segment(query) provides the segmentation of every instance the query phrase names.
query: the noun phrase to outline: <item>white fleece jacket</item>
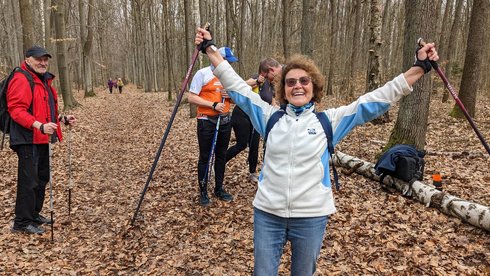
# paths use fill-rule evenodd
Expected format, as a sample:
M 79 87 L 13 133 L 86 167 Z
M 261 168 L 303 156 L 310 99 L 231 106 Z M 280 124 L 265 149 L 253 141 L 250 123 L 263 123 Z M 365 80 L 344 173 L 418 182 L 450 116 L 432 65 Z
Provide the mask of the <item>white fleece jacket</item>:
M 314 113 L 314 106 L 297 116 L 290 108 L 285 109 L 287 114 L 278 121 L 271 130 L 267 141 L 263 167 L 260 174 L 258 188 L 253 204 L 258 209 L 284 218 L 301 217 L 315 217 L 329 215 L 336 211 L 333 197 L 329 171 L 327 140 L 321 124 Z M 348 105 L 325 110 L 332 125 L 334 146 L 352 130 L 355 126 L 363 124 L 383 114 L 394 103 L 412 91 L 402 74 L 384 85 L 384 86 L 362 96 L 352 103 Z M 214 71 L 231 98 L 242 110 L 248 114 L 255 129 L 264 137 L 267 122 L 271 116 L 277 109 L 261 99 L 232 68 L 225 60 Z

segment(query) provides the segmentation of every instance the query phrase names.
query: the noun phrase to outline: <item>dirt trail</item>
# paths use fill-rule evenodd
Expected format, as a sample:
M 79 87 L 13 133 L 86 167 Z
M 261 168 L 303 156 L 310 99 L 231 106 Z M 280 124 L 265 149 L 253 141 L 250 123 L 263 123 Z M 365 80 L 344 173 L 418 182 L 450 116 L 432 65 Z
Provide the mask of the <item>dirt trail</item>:
M 59 275 L 95 274 L 224 275 L 251 275 L 253 268 L 253 244 L 252 203 L 256 187 L 247 180 L 245 152 L 228 164 L 224 185 L 236 197 L 232 203 L 223 203 L 212 197 L 213 204 L 208 208 L 198 207 L 196 167 L 198 150 L 195 132 L 195 119 L 188 119 L 188 105 L 181 106 L 141 209 L 143 215 L 133 228 L 129 224 L 174 104 L 166 102 L 166 93 L 144 93 L 128 85 L 122 94 L 99 91 L 96 97 L 83 99 L 81 94 L 75 95 L 82 105 L 73 112 L 80 121 L 72 131 L 73 197 L 71 218 L 67 215 L 68 155 L 67 140 L 54 147 L 53 170 L 55 201 L 55 241 L 51 244 L 50 233 L 40 236 L 12 235 L 9 231 L 15 199 L 16 157 L 10 150 L 0 154 L 1 166 L 0 200 L 3 210 L 0 238 L 0 274 L 54 274 Z M 490 234 L 460 222 L 398 195 L 385 194 L 376 183 L 355 175 L 347 176 L 341 174 L 342 192 L 335 195 L 338 213 L 331 217 L 318 265 L 318 275 L 393 274 L 488 275 L 490 271 Z M 452 159 L 442 156 L 428 156 L 427 174 L 438 169 L 443 172 L 448 190 L 457 195 L 486 205 L 490 205 L 490 184 L 489 159 L 484 157 Z M 449 120 L 442 115 L 451 106 L 442 106 L 431 115 L 428 149 L 461 152 L 461 143 L 465 142 L 464 150 L 480 151 L 478 142 L 469 137 L 463 122 L 451 121 L 441 128 L 439 120 Z M 338 150 L 372 160 L 380 147 L 375 141 L 387 140 L 391 126 L 368 125 L 357 130 L 338 146 Z M 482 124 L 484 135 L 490 139 L 488 116 L 483 115 L 477 123 Z M 279 271 L 281 275 L 289 275 L 289 248 Z M 69 130 L 64 129 L 65 140 Z M 50 210 L 46 203 L 45 212 Z

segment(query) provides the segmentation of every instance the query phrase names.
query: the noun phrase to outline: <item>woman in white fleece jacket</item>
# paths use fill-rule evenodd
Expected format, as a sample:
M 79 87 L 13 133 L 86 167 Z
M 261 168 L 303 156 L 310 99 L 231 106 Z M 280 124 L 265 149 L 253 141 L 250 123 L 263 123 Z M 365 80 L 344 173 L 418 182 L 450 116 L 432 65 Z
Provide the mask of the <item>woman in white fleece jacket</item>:
M 314 112 L 316 103 L 320 102 L 323 94 L 324 78 L 312 60 L 304 56 L 294 56 L 285 64 L 276 94 L 276 98 L 282 105 L 286 105 L 286 115 L 281 117 L 270 131 L 266 145 L 267 149 L 262 170 L 259 179 L 258 189 L 254 201 L 254 275 L 277 275 L 283 248 L 287 241 L 291 242 L 292 257 L 291 264 L 291 275 L 313 275 L 316 269 L 316 262 L 319 255 L 329 215 L 335 212 L 329 172 L 327 141 L 322 127 Z M 431 68 L 428 60 L 439 60 L 433 43 L 428 43 L 417 52 L 417 62 L 408 70 L 383 86 L 362 96 L 350 105 L 324 110 L 332 125 L 334 146 L 356 126 L 372 120 L 387 111 L 391 105 L 412 91 L 411 86 Z M 195 41 L 208 56 L 210 61 L 216 68 L 214 72 L 232 99 L 250 118 L 255 129 L 264 137 L 267 121 L 278 108 L 270 105 L 261 99 L 217 52 L 209 32 L 199 27 Z

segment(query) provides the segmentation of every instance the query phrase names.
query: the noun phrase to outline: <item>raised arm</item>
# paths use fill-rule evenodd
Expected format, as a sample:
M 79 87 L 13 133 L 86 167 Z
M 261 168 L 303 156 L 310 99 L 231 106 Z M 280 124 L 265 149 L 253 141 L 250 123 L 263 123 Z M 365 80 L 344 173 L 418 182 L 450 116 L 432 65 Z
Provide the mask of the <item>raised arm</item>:
M 429 60 L 434 61 L 438 61 L 439 57 L 435 48 L 435 44 L 433 43 L 427 43 L 417 51 L 417 57 L 419 61 L 423 61 L 428 58 Z M 413 66 L 405 72 L 403 74 L 407 82 L 412 87 L 414 83 L 424 75 L 425 71 L 423 67 L 417 66 Z

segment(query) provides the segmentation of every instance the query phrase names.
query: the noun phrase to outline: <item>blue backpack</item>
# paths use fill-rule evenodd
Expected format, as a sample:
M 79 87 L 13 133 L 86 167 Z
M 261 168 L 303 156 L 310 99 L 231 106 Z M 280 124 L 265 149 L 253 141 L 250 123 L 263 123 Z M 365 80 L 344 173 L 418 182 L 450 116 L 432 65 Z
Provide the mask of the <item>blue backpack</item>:
M 389 175 L 402 180 L 411 184 L 417 180 L 422 180 L 424 171 L 425 163 L 424 159 L 425 153 L 416 149 L 414 145 L 397 144 L 384 153 L 379 159 L 374 167 L 376 174 L 380 176 L 380 182 L 383 183 L 384 178 Z
M 334 147 L 332 142 L 333 138 L 333 133 L 331 124 L 328 118 L 324 112 L 314 112 L 321 124 L 327 139 L 327 145 L 330 157 L 332 160 L 332 167 L 334 178 L 335 186 L 337 191 L 339 191 L 340 187 L 338 179 L 338 174 L 333 161 L 332 156 L 334 152 Z M 264 138 L 264 144 L 266 144 L 267 138 L 270 131 L 279 119 L 286 114 L 285 106 L 281 106 L 280 109 L 273 113 L 269 119 L 266 126 L 266 130 Z

